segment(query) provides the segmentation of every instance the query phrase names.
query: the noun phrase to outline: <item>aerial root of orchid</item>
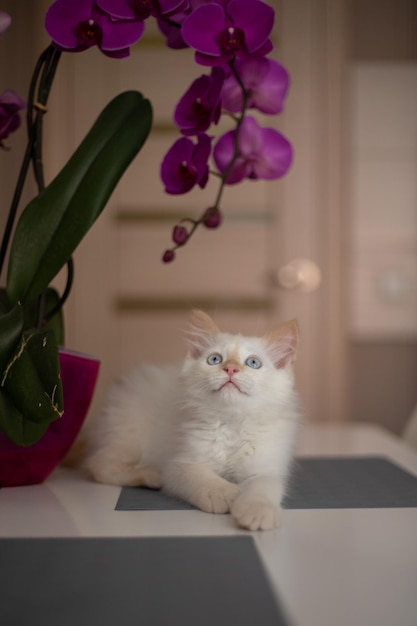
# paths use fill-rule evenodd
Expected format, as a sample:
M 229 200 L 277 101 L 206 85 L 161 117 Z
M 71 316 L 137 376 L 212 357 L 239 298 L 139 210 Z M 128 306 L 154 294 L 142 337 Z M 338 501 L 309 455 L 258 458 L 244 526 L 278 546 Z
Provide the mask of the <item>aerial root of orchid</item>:
M 131 46 L 143 36 L 146 19 L 155 18 L 169 48 L 176 49 L 191 47 L 195 52 L 195 62 L 212 70 L 196 79 L 180 99 L 174 111 L 174 121 L 182 136 L 171 146 L 162 161 L 160 175 L 167 194 L 178 195 L 186 193 L 195 187 L 205 188 L 211 175 L 219 177 L 219 188 L 212 204 L 197 219 L 185 218 L 175 225 L 172 232 L 172 246 L 163 253 L 163 262 L 172 262 L 178 248 L 184 246 L 200 225 L 213 229 L 222 223 L 220 204 L 225 186 L 236 184 L 248 179 L 276 180 L 286 174 L 292 163 L 292 147 L 288 140 L 275 128 L 264 128 L 248 111 L 253 109 L 264 115 L 277 115 L 282 111 L 289 84 L 288 72 L 280 63 L 268 57 L 273 48 L 270 36 L 274 25 L 275 13 L 273 8 L 261 0 L 82 0 L 56 0 L 46 13 L 45 26 L 57 49 L 68 52 L 81 52 L 95 45 L 107 56 L 121 59 L 129 55 Z M 212 133 L 222 115 L 228 115 L 235 127 L 216 138 Z M 0 132 L 2 120 L 2 104 L 0 96 Z M 208 168 L 210 159 L 214 162 L 215 169 Z M 22 103 L 16 100 L 13 105 L 21 108 Z

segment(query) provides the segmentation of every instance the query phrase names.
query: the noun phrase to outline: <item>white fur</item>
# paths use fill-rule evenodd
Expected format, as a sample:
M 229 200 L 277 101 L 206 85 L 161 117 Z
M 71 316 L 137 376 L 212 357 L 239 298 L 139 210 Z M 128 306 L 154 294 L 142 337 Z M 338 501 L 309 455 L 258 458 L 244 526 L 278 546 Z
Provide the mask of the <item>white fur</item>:
M 231 512 L 238 526 L 252 530 L 271 528 L 280 524 L 280 505 L 286 486 L 299 416 L 292 369 L 297 341 L 295 323 L 290 323 L 275 337 L 253 338 L 221 333 L 205 314 L 197 312 L 191 324 L 189 344 L 190 352 L 181 367 L 165 367 L 141 366 L 132 370 L 122 381 L 111 390 L 105 410 L 97 421 L 87 465 L 95 479 L 102 482 L 124 485 L 144 485 L 161 488 L 168 494 L 184 499 L 204 511 L 216 513 Z M 263 366 L 255 370 L 244 363 L 250 355 L 261 359 Z M 222 364 L 210 365 L 206 359 L 215 352 L 222 356 Z M 237 371 L 232 376 L 233 382 L 222 387 L 230 378 L 225 368 L 229 363 Z M 202 333 L 201 324 L 209 324 Z

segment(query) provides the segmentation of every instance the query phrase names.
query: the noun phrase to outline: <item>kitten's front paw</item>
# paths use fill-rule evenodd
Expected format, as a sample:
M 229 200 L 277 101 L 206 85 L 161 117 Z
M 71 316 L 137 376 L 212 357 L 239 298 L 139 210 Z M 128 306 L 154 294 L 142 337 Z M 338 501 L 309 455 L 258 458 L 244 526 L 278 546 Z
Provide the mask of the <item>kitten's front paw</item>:
M 211 484 L 204 486 L 199 493 L 196 504 L 202 510 L 209 513 L 214 513 L 223 514 L 229 512 L 233 503 L 238 495 L 239 491 L 238 487 L 231 483 L 225 481 L 220 484 L 216 481 Z
M 267 530 L 279 527 L 281 522 L 281 508 L 275 506 L 266 499 L 260 496 L 257 497 L 253 496 L 249 497 L 243 495 L 236 499 L 231 509 L 231 513 L 237 524 L 241 528 L 253 531 L 258 530 Z

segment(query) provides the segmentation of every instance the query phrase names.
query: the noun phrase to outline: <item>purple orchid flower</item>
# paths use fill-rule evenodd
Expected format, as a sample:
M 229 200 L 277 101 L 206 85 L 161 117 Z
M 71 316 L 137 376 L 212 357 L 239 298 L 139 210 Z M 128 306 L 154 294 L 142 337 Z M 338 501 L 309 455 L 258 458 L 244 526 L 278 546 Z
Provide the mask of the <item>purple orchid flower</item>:
M 247 104 L 248 108 L 255 108 L 266 114 L 277 114 L 282 112 L 289 85 L 289 75 L 285 68 L 279 63 L 272 59 L 252 57 L 235 61 L 235 68 L 241 79 L 249 95 Z M 225 79 L 222 95 L 222 104 L 223 108 L 233 113 L 241 112 L 243 105 L 242 89 L 232 73 Z
M 184 40 L 188 45 L 196 50 L 195 58 L 197 63 L 204 65 L 223 65 L 235 57 L 245 57 L 254 53 L 258 56 L 264 56 L 272 50 L 273 46 L 269 39 L 274 23 L 274 9 L 260 0 L 223 0 L 223 2 L 210 2 L 194 10 L 184 22 L 182 28 L 182 33 Z
M 188 48 L 188 46 L 185 42 L 182 36 L 181 28 L 176 27 L 169 24 L 168 22 L 161 19 L 157 21 L 159 29 L 166 39 L 166 44 L 168 48 L 179 50 L 177 49 L 181 49 Z M 180 25 L 188 15 L 185 13 L 181 13 L 175 16 L 175 21 Z
M 19 111 L 26 107 L 26 103 L 14 92 L 10 90 L 5 90 L 0 96 L 0 147 L 8 151 L 8 148 L 3 144 L 3 140 L 7 138 L 10 134 L 19 128 L 21 124 L 21 119 Z
M 118 20 L 138 20 L 142 21 L 151 16 L 158 17 L 171 14 L 176 11 L 181 9 L 186 4 L 185 0 L 97 0 L 98 6 L 107 13 Z
M 126 21 L 114 20 L 98 7 L 95 0 L 56 0 L 47 11 L 45 19 L 45 28 L 57 47 L 66 51 L 75 52 L 83 51 L 95 45 L 106 55 L 115 58 L 122 58 L 129 55 L 129 47 L 142 37 L 145 27 L 143 22 L 130 20 Z
M 238 145 L 239 155 L 227 175 L 226 184 L 235 184 L 246 178 L 272 180 L 284 176 L 290 167 L 292 160 L 292 146 L 283 135 L 274 129 L 260 127 L 257 121 L 249 116 L 244 118 L 240 130 Z M 214 149 L 213 156 L 218 169 L 224 175 L 229 168 L 235 152 L 235 141 L 236 129 L 220 137 Z
M 0 39 L 1 39 L 4 33 L 10 25 L 11 23 L 11 19 L 10 15 L 6 12 L 2 11 L 0 11 Z
M 197 139 L 197 146 L 191 139 L 184 137 L 177 140 L 166 154 L 161 165 L 161 178 L 165 186 L 165 192 L 175 195 L 189 192 L 197 183 L 202 189 L 207 185 L 209 173 L 208 164 L 208 160 L 211 150 L 211 138 L 205 134 L 200 134 Z
M 158 18 L 158 26 L 161 32 L 166 38 L 167 47 L 174 49 L 183 49 L 189 47 L 185 42 L 182 35 L 182 25 L 186 18 L 190 15 L 192 11 L 206 3 L 206 0 L 188 0 L 185 5 L 181 7 L 181 10 L 176 10 L 174 15 L 170 16 L 169 20 Z
M 225 76 L 223 69 L 219 67 L 214 67 L 210 75 L 203 75 L 195 80 L 187 91 L 177 104 L 174 114 L 174 121 L 184 135 L 194 135 L 206 131 L 212 123 L 217 124 L 221 114 L 221 102 L 220 98 Z

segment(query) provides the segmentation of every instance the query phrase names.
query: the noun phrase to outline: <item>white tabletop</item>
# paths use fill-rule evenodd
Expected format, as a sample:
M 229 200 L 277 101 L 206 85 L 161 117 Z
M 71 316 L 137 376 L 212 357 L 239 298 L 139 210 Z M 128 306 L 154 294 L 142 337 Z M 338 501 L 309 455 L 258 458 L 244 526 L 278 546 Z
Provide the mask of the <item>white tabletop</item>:
M 393 508 L 389 509 L 285 510 L 281 529 L 252 534 L 279 600 L 296 626 L 415 626 L 417 622 L 417 508 Z M 66 537 L 89 536 L 99 537 L 120 536 L 223 536 L 249 533 L 235 528 L 229 515 L 212 515 L 196 511 L 114 511 L 120 488 L 92 483 L 76 471 L 58 468 L 43 485 L 0 489 L 0 537 Z M 343 425 L 307 425 L 301 429 L 298 448 L 298 456 L 373 455 L 386 456 L 417 476 L 417 454 L 398 439 L 375 426 L 365 424 Z

